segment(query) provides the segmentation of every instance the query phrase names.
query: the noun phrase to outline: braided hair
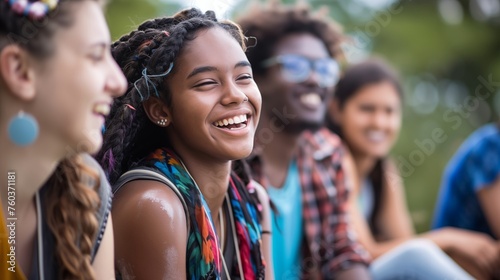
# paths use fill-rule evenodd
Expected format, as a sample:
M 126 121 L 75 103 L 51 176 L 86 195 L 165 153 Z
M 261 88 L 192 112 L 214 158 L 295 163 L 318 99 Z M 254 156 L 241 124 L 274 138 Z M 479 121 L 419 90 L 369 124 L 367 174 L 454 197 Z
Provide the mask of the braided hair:
M 171 106 L 171 93 L 168 87 L 168 78 L 161 74 L 166 73 L 173 63 L 172 73 L 176 70 L 175 61 L 188 42 L 196 38 L 198 31 L 214 27 L 223 28 L 238 42 L 242 49 L 246 51 L 245 39 L 238 25 L 229 21 L 219 22 L 212 11 L 202 12 L 194 7 L 179 12 L 171 17 L 167 17 L 149 20 L 141 24 L 137 29 L 122 37 L 112 45 L 112 52 L 113 56 L 123 71 L 128 81 L 128 89 L 126 94 L 116 99 L 107 118 L 103 147 L 96 157 L 101 164 L 108 176 L 111 184 L 115 183 L 121 174 L 130 169 L 137 162 L 158 148 L 170 145 L 165 130 L 154 124 L 148 118 L 141 103 L 157 91 L 159 97 L 167 106 Z M 248 183 L 249 179 L 241 162 L 233 165 L 233 169 Z M 145 79 L 143 73 L 148 73 L 150 78 Z
M 59 272 L 58 278 L 65 279 L 95 279 L 95 274 L 92 267 L 91 254 L 93 243 L 99 228 L 96 213 L 101 202 L 97 192 L 100 185 L 98 173 L 95 169 L 85 164 L 81 156 L 77 154 L 73 154 L 60 161 L 58 165 L 46 184 L 48 189 L 43 200 L 47 201 L 46 212 L 46 222 L 55 240 L 55 256 L 58 262 Z M 5 47 L 12 44 L 20 46 L 36 59 L 49 59 L 57 50 L 57 46 L 53 39 L 55 34 L 61 29 L 70 28 L 74 22 L 74 14 L 78 12 L 77 4 L 86 0 L 60 0 L 56 8 L 35 19 L 30 17 L 20 15 L 10 6 L 9 1 L 0 1 L 0 51 Z M 90 185 L 81 180 L 86 177 L 92 178 Z M 87 0 L 99 2 L 98 0 Z

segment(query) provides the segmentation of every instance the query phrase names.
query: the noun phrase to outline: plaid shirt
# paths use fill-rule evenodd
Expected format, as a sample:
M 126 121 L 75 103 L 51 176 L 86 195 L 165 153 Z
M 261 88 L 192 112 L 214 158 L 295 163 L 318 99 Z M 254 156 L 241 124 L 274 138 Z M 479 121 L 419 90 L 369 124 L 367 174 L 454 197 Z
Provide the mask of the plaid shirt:
M 322 279 L 331 279 L 335 277 L 336 272 L 346 269 L 355 263 L 368 264 L 368 254 L 355 239 L 353 232 L 348 223 L 347 205 L 349 189 L 345 182 L 345 178 L 341 163 L 343 150 L 340 138 L 326 129 L 322 129 L 314 133 L 305 132 L 300 140 L 298 152 L 296 158 L 299 171 L 303 197 L 302 196 L 305 241 L 303 245 L 305 254 L 302 259 L 302 265 L 301 269 L 303 278 L 317 278 L 319 272 Z M 258 154 L 254 154 L 249 160 L 254 179 L 261 183 L 266 188 L 270 185 L 262 169 L 262 164 Z

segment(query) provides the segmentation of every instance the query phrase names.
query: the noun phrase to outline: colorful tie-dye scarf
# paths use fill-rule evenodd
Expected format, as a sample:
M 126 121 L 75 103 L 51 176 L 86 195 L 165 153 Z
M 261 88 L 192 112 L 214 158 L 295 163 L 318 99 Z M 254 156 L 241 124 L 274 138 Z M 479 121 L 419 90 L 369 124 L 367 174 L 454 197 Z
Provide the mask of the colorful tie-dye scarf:
M 200 190 L 178 157 L 170 149 L 158 149 L 138 165 L 155 168 L 163 173 L 179 190 L 187 205 L 190 223 L 190 227 L 187 245 L 187 256 L 186 265 L 188 279 L 221 279 L 222 257 L 219 250 L 219 242 L 214 230 L 214 226 L 208 206 Z M 243 272 L 242 277 L 236 258 L 233 262 L 233 267 L 229 269 L 231 279 L 264 279 L 264 262 L 260 251 L 261 229 L 257 212 L 257 206 L 252 201 L 248 192 L 243 183 L 236 175 L 232 173 L 228 191 L 228 195 L 234 216 L 237 240 Z

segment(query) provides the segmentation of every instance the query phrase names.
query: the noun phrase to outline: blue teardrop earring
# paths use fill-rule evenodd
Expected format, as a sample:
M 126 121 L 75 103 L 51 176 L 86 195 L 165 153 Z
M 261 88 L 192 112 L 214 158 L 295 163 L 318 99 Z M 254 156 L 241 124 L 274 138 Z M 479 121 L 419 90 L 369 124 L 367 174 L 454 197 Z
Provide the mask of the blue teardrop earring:
M 20 111 L 16 116 L 11 119 L 8 125 L 8 134 L 11 141 L 15 144 L 19 146 L 27 146 L 31 144 L 36 140 L 38 136 L 39 128 L 38 124 L 35 118 L 30 114 Z

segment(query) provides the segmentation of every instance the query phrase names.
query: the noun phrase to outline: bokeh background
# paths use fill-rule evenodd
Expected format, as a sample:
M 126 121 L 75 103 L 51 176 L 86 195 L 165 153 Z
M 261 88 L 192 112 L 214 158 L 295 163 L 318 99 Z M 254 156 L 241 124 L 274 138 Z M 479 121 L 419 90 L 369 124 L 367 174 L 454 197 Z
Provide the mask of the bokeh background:
M 429 229 L 442 174 L 447 163 L 459 146 L 470 133 L 482 125 L 500 119 L 500 0 L 355 0 L 305 0 L 313 7 L 329 7 L 325 12 L 341 25 L 351 40 L 343 46 L 346 59 L 345 64 L 355 63 L 369 56 L 380 56 L 386 59 L 400 72 L 405 89 L 403 126 L 399 140 L 392 153 L 404 180 L 408 203 L 417 233 Z M 164 15 L 170 15 L 185 7 L 195 6 L 203 10 L 210 9 L 216 11 L 218 17 L 230 19 L 245 11 L 248 1 L 240 0 L 200 0 L 196 1 L 170 0 L 111 0 L 106 12 L 113 40 L 129 32 L 144 20 Z

